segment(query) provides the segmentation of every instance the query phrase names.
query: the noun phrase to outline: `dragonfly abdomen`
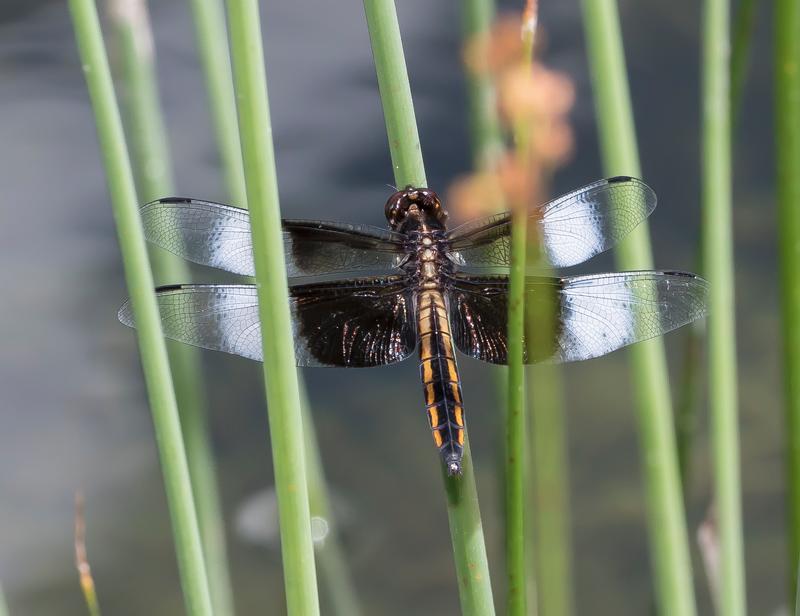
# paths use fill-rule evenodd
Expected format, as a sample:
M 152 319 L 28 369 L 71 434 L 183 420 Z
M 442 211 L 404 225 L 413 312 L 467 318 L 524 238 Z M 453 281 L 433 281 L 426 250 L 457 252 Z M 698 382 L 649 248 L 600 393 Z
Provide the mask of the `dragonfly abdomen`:
M 435 443 L 450 475 L 460 474 L 464 440 L 464 415 L 459 374 L 455 358 L 447 311 L 442 294 L 437 290 L 423 290 L 419 297 L 418 329 L 420 344 L 420 375 L 423 383 L 427 415 Z

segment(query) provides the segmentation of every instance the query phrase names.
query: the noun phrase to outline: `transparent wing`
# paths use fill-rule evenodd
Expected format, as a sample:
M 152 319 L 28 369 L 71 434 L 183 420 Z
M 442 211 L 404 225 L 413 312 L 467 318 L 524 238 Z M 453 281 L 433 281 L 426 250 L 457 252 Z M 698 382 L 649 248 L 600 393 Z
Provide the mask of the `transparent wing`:
M 613 246 L 650 215 L 656 206 L 656 195 L 643 181 L 629 177 L 617 177 L 598 181 L 562 196 L 538 208 L 529 219 L 540 228 L 540 234 L 550 261 L 554 267 L 567 267 L 581 263 Z M 510 264 L 510 214 L 506 212 L 464 224 L 450 232 L 451 250 L 450 257 L 455 263 L 465 268 L 507 268 Z
M 212 202 L 185 198 L 166 198 L 146 204 L 141 211 L 146 236 L 148 240 L 175 254 L 193 262 L 248 276 L 254 276 L 254 268 L 249 213 L 243 209 Z M 384 271 L 396 268 L 404 256 L 402 236 L 371 226 L 312 221 L 285 220 L 283 224 L 287 272 L 289 277 L 360 271 Z
M 551 340 L 532 349 L 525 345 L 525 362 L 530 363 L 541 361 L 567 362 L 588 359 L 601 356 L 628 345 L 661 335 L 705 316 L 707 312 L 708 282 L 694 275 L 682 272 L 641 271 L 560 278 L 529 277 L 526 283 L 526 308 L 534 311 L 538 302 L 553 302 L 549 308 L 556 317 Z M 454 341 L 457 348 L 466 355 L 495 364 L 507 364 L 507 335 L 508 279 L 504 276 L 479 277 L 459 276 L 449 281 L 448 292 Z
M 297 366 L 369 367 L 395 363 L 408 357 L 416 347 L 416 332 L 412 293 L 401 276 L 292 286 L 290 304 Z M 263 357 L 257 295 L 255 285 L 178 285 L 157 289 L 157 298 L 165 336 L 195 346 L 229 353 L 260 361 Z M 119 320 L 126 325 L 135 326 L 130 300 L 119 310 Z

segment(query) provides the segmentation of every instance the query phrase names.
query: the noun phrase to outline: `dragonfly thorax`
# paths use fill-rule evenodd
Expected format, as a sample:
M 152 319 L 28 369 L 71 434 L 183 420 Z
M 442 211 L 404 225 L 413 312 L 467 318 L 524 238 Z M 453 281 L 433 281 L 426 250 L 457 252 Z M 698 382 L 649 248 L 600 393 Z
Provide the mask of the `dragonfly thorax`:
M 442 232 L 438 230 L 427 230 L 412 233 L 413 246 L 411 262 L 413 274 L 422 289 L 431 289 L 440 287 L 442 275 L 450 271 L 449 260 L 444 253 L 445 248 L 442 241 Z

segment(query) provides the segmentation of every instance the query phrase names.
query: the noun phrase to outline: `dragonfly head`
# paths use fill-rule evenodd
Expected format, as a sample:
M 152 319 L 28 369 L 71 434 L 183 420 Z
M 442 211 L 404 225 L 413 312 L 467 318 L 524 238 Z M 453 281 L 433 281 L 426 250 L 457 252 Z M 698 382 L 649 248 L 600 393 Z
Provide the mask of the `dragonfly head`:
M 447 215 L 436 192 L 427 188 L 408 186 L 403 190 L 397 191 L 387 200 L 385 208 L 385 215 L 392 229 L 397 230 L 407 225 L 409 221 L 413 221 L 418 225 L 425 223 L 435 227 L 443 228 Z

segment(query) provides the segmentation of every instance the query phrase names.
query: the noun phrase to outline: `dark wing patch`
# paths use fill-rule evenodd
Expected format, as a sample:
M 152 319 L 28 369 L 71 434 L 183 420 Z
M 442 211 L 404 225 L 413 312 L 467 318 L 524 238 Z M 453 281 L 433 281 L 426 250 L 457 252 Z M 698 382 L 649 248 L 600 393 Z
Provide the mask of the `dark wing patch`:
M 391 364 L 407 358 L 416 349 L 416 332 L 412 292 L 408 290 L 403 277 L 358 279 L 329 284 L 325 283 L 292 286 L 290 304 L 297 366 L 367 367 Z M 157 296 L 165 336 L 192 345 L 242 356 L 259 361 L 263 360 L 257 293 L 255 285 L 180 285 L 158 289 Z M 134 326 L 131 304 L 127 302 L 119 311 L 119 319 L 124 324 Z
M 451 328 L 455 346 L 464 354 L 490 363 L 505 365 L 508 361 L 508 340 L 507 333 L 508 311 L 508 278 L 504 276 L 483 277 L 460 275 L 448 282 L 448 299 L 451 317 Z M 528 278 L 526 297 L 526 311 L 542 310 L 546 301 L 550 303 L 550 312 L 558 315 L 558 307 L 553 305 L 560 300 L 561 280 L 557 278 Z M 549 340 L 523 345 L 523 359 L 525 363 L 533 363 L 551 358 L 556 353 L 561 322 L 556 320 L 555 327 L 556 331 Z
M 550 349 L 547 353 L 533 351 L 525 344 L 525 363 L 543 361 L 566 362 L 588 359 L 601 356 L 628 345 L 661 335 L 707 315 L 708 282 L 694 275 L 682 272 L 642 271 L 559 278 L 529 277 L 526 283 L 526 305 L 535 309 L 537 302 L 554 302 L 556 326 L 551 344 L 536 344 L 536 348 Z M 498 364 L 507 364 L 507 330 L 508 282 L 505 276 L 479 277 L 464 277 L 452 278 L 448 291 L 455 346 L 462 352 L 477 359 Z
M 592 183 L 540 206 L 530 216 L 530 223 L 537 226 L 551 264 L 556 267 L 567 267 L 581 263 L 610 248 L 651 214 L 656 205 L 656 194 L 641 180 L 628 177 L 617 177 Z M 456 264 L 466 268 L 507 268 L 510 264 L 510 214 L 506 212 L 467 223 L 450 232 L 451 258 Z
M 404 277 L 390 277 L 382 279 L 359 279 L 340 282 L 292 286 L 292 296 L 296 346 L 299 357 L 309 358 L 305 365 L 364 367 L 386 365 L 404 360 L 416 350 L 417 342 L 414 296 Z
M 168 198 L 148 203 L 140 209 L 147 239 L 165 249 L 190 261 L 247 276 L 254 276 L 254 267 L 249 212 L 243 209 L 208 201 L 184 198 Z M 317 221 L 288 221 L 283 221 L 283 236 L 286 255 L 287 276 L 294 277 L 360 271 L 385 271 L 395 269 L 404 257 L 402 236 L 376 227 Z

